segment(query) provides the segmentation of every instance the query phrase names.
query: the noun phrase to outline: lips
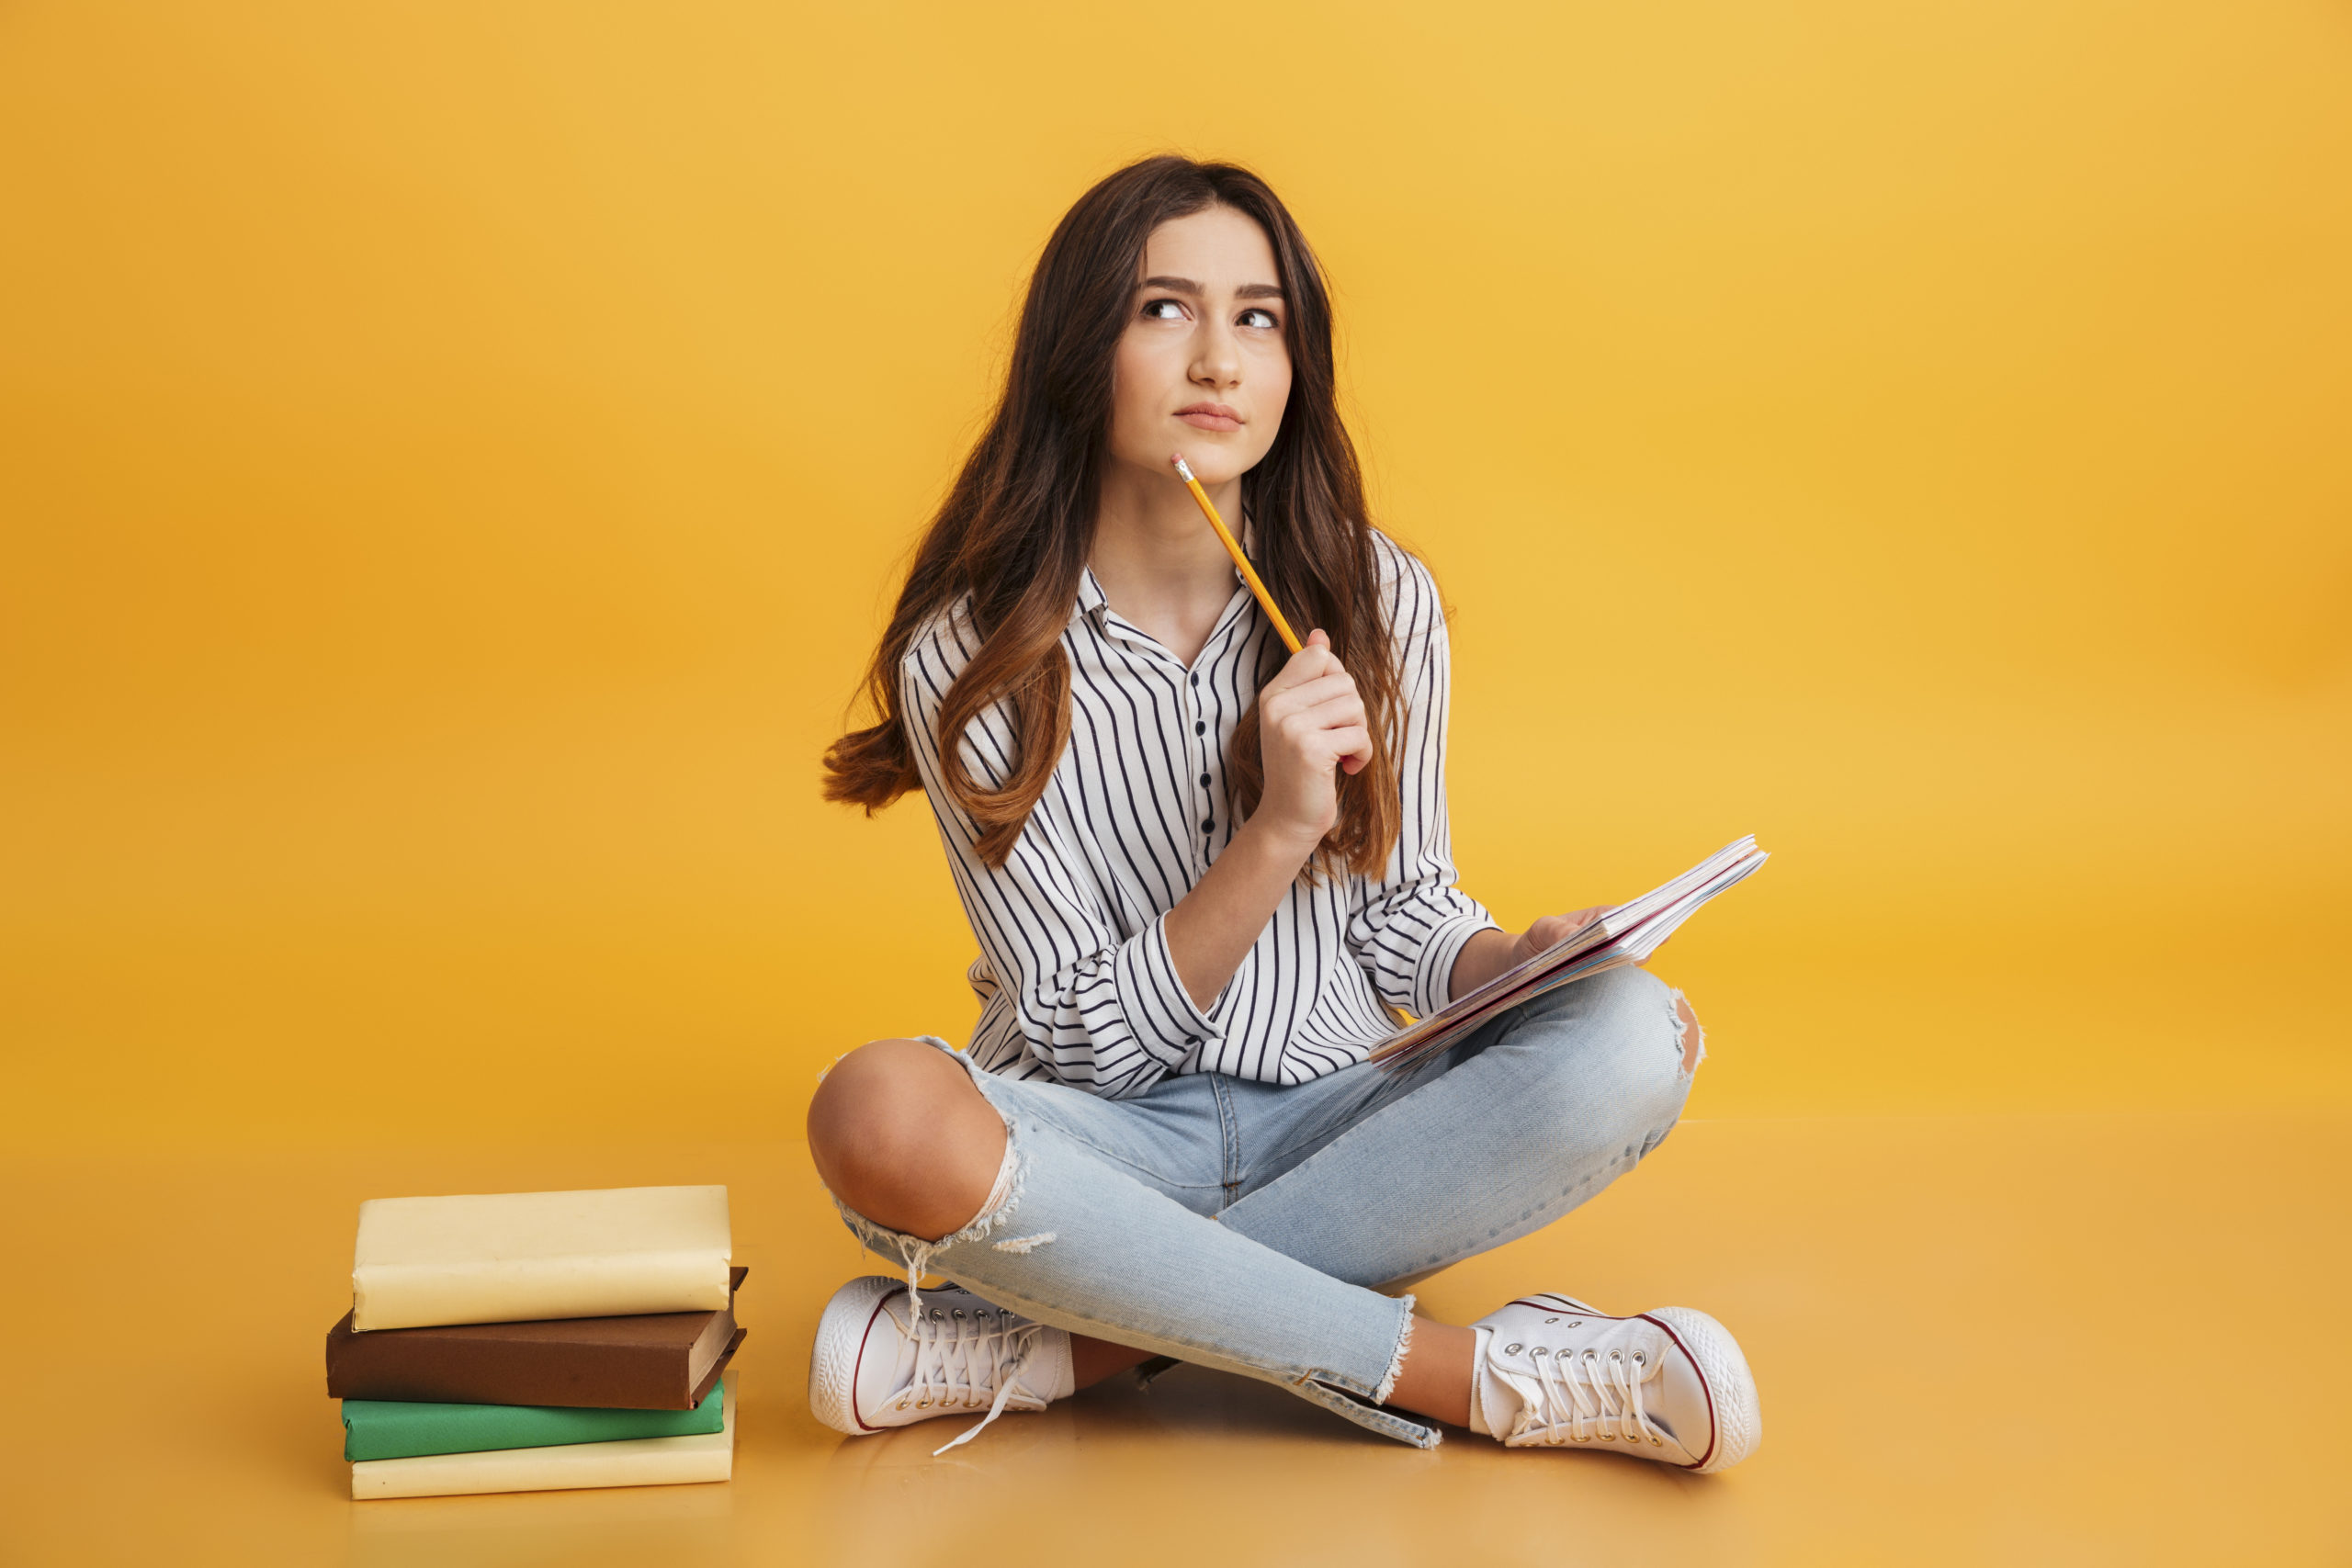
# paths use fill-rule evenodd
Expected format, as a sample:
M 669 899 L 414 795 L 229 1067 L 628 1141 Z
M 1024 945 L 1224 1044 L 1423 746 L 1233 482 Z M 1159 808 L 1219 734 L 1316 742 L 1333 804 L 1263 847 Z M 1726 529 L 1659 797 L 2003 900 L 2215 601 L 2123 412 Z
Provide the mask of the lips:
M 1197 429 L 1215 432 L 1231 432 L 1239 430 L 1245 423 L 1238 412 L 1227 405 L 1214 402 L 1199 402 L 1186 407 L 1177 412 L 1176 417 Z

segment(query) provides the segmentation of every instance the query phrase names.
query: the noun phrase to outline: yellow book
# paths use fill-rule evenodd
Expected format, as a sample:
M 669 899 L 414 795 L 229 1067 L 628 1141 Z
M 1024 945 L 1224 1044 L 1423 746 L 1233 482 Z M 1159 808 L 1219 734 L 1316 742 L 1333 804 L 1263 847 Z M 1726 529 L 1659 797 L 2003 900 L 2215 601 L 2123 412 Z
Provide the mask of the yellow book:
M 725 1186 L 674 1186 L 566 1191 L 378 1199 L 361 1204 L 352 1280 L 354 1331 L 725 1309 L 729 1304 L 732 1236 Z

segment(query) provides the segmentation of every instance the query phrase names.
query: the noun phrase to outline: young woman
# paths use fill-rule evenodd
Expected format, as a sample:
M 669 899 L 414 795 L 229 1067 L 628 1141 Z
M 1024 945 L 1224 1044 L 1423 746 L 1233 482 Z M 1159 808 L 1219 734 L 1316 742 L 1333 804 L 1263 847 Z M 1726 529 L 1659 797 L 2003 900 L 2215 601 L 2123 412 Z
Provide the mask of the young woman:
M 1576 1445 L 1715 1472 L 1752 1452 L 1760 1432 L 1756 1392 L 1738 1346 L 1714 1319 L 1683 1307 L 1616 1316 L 1555 1292 L 1523 1296 L 1467 1327 L 1419 1316 L 1400 1286 L 1549 1224 L 1628 1170 L 1675 1125 L 1702 1050 L 1698 1023 L 1681 997 L 1637 968 L 1595 976 L 1522 1005 L 1407 1075 L 1364 1061 L 1405 1012 L 1427 1016 L 1596 914 L 1551 916 L 1512 935 L 1453 884 L 1443 782 L 1449 665 L 1443 611 L 1427 569 L 1369 525 L 1354 452 L 1336 410 L 1330 302 L 1315 256 L 1272 190 L 1242 168 L 1160 156 L 1119 171 L 1083 196 L 1050 238 L 1030 287 L 1001 405 L 922 543 L 869 676 L 878 720 L 828 753 L 829 795 L 876 808 L 919 786 L 929 799 L 981 954 L 969 972 L 983 1011 L 965 1054 L 935 1039 L 875 1041 L 838 1063 L 810 1106 L 811 1155 L 854 1234 L 907 1272 L 845 1284 L 821 1317 L 809 1391 L 819 1418 L 853 1435 L 961 1412 L 1034 1411 L 1121 1370 L 1164 1356 L 1271 1381 L 1385 1436 L 1432 1447 L 1436 1419 L 1518 1447 Z M 1289 658 L 1170 465 L 1179 450 L 1241 535 L 1276 603 L 1310 637 Z

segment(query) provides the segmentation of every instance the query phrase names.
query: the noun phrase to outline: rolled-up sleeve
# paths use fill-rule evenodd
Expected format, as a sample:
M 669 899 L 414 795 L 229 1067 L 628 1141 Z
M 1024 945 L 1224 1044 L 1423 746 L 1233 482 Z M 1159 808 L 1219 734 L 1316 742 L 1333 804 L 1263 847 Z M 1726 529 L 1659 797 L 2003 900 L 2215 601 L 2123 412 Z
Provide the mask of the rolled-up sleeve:
M 1111 1099 L 1139 1094 L 1220 1032 L 1214 1016 L 1196 1005 L 1177 974 L 1162 913 L 1127 936 L 1059 838 L 1050 813 L 1035 810 L 1002 867 L 990 867 L 977 852 L 978 829 L 944 789 L 938 736 L 939 707 L 966 651 L 950 626 L 917 642 L 901 665 L 901 712 L 962 903 L 995 985 L 1010 995 L 1028 1055 L 1057 1080 Z M 989 709 L 968 725 L 958 751 L 968 775 L 984 788 L 999 788 L 1009 774 L 1013 750 L 1011 726 L 1001 709 Z
M 1364 881 L 1349 924 L 1346 942 L 1384 1001 L 1422 1018 L 1447 1005 L 1454 960 L 1474 934 L 1498 926 L 1485 907 L 1455 886 L 1445 789 L 1445 757 L 1450 691 L 1450 651 L 1442 609 L 1434 582 L 1420 563 L 1396 552 L 1389 583 L 1391 628 L 1399 660 L 1401 694 L 1407 710 L 1397 762 L 1401 795 L 1399 840 L 1379 881 Z

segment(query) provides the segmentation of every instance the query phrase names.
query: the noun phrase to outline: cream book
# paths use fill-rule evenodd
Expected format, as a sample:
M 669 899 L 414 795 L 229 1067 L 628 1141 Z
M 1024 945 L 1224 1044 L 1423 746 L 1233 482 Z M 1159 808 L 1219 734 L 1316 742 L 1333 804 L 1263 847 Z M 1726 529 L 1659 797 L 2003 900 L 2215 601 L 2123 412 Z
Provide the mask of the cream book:
M 351 1495 L 356 1500 L 721 1482 L 730 1479 L 737 1407 L 736 1374 L 729 1371 L 722 1379 L 722 1427 L 715 1433 L 357 1461 L 351 1464 Z
M 377 1199 L 361 1204 L 352 1280 L 354 1331 L 725 1309 L 729 1304 L 732 1236 L 725 1186 L 677 1186 L 569 1191 Z

